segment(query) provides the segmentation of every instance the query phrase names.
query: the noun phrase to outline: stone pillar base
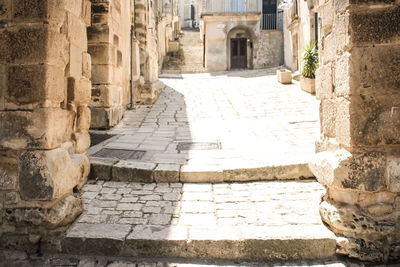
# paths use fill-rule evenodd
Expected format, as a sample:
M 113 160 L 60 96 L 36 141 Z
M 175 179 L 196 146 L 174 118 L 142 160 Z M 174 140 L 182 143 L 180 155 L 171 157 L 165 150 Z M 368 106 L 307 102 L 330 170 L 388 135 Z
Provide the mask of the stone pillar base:
M 350 152 L 344 149 L 340 149 L 331 144 L 325 146 L 332 148 L 316 154 L 309 164 L 311 170 L 316 176 L 319 182 L 327 188 L 327 192 L 320 205 L 320 213 L 322 220 L 327 226 L 332 231 L 338 236 L 338 246 L 337 253 L 367 261 L 389 262 L 400 258 L 400 200 L 397 181 L 400 173 L 400 158 L 391 155 L 387 152 Z
M 45 238 L 50 234 L 59 234 L 63 232 L 67 226 L 71 224 L 83 211 L 81 200 L 74 196 L 70 195 L 59 201 L 47 204 L 45 207 L 28 207 L 11 209 L 11 208 L 6 209 L 4 219 L 0 229 L 0 250 L 23 250 L 29 253 L 34 253 L 38 252 L 40 241 Z
M 123 116 L 125 109 L 121 106 L 117 106 L 119 107 L 103 108 L 91 107 L 91 123 L 90 128 L 93 129 L 109 129 L 115 126 L 119 123 Z
M 136 104 L 149 105 L 151 105 L 155 103 L 162 91 L 166 86 L 162 81 L 156 81 L 156 82 L 141 84 L 137 84 L 135 89 L 136 93 L 135 94 L 136 98 L 134 100 Z

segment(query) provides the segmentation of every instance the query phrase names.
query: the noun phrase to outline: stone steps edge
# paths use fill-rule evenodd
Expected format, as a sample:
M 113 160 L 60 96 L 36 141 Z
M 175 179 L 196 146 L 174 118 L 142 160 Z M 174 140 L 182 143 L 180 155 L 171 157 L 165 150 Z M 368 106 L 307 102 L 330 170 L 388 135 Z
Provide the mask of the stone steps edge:
M 105 238 L 75 238 L 63 237 L 58 251 L 54 251 L 54 247 L 48 246 L 42 246 L 42 252 L 47 253 L 63 253 L 79 255 L 95 255 L 125 257 L 156 257 L 175 258 L 198 259 L 239 260 L 304 260 L 327 259 L 335 257 L 336 241 L 332 238 L 292 239 L 271 239 L 263 240 L 255 239 L 233 240 L 147 240 L 139 239 L 121 240 Z
M 278 166 L 268 166 L 256 168 L 227 169 L 211 170 L 203 169 L 185 170 L 185 165 L 176 165 L 174 170 L 170 168 L 162 169 L 157 169 L 160 164 L 139 162 L 117 161 L 104 161 L 104 159 L 97 161 L 91 158 L 91 167 L 89 179 L 94 180 L 129 182 L 140 182 L 144 183 L 161 182 L 203 183 L 249 182 L 262 181 L 275 181 L 315 179 L 314 175 L 310 171 L 307 163 Z

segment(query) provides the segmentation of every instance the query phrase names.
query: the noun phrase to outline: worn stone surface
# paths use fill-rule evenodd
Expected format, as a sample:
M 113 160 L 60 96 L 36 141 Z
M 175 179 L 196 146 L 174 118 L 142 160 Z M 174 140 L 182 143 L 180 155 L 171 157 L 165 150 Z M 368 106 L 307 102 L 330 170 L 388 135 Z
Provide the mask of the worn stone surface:
M 93 256 L 82 256 L 59 254 L 46 254 L 42 256 L 31 256 L 24 252 L 7 250 L 1 252 L 0 257 L 1 262 L 0 266 L 9 266 L 10 261 L 16 266 L 37 266 L 50 267 L 63 265 L 76 267 L 89 266 L 114 267 L 133 267 L 137 266 L 144 267 L 159 267 L 163 266 L 170 267 L 219 267 L 223 266 L 230 267 L 265 267 L 280 266 L 284 267 L 289 266 L 316 266 L 339 267 L 345 267 L 349 266 L 358 267 L 370 266 L 358 261 L 340 258 L 335 258 L 320 260 L 304 260 L 290 261 L 286 260 L 276 261 L 245 261 L 213 260 L 173 259 L 163 258 L 151 259 L 131 258 L 115 257 Z M 398 265 L 395 263 L 391 264 L 379 264 L 379 266 L 386 267 L 394 267 Z
M 78 254 L 94 253 L 99 255 L 157 257 L 163 256 L 168 257 L 223 259 L 311 259 L 331 257 L 334 253 L 335 243 L 334 236 L 324 228 L 319 218 L 318 207 L 319 199 L 323 191 L 321 186 L 314 182 L 263 182 L 240 184 L 233 183 L 213 184 L 147 183 L 109 182 L 100 181 L 88 183 L 83 188 L 82 200 L 84 204 L 84 211 L 75 224 L 69 229 L 63 242 L 63 251 Z
M 203 43 L 199 31 L 183 30 L 183 34 L 179 36 L 178 51 L 174 53 L 170 53 L 166 58 L 163 65 L 162 73 L 200 73 L 205 71 L 205 68 L 203 66 Z
M 50 231 L 56 232 L 70 224 L 82 212 L 80 199 L 73 196 L 73 192 L 79 190 L 85 182 L 89 171 L 89 160 L 85 154 L 89 144 L 88 128 L 90 117 L 87 107 L 90 98 L 91 84 L 88 73 L 90 58 L 87 53 L 86 27 L 88 14 L 87 5 L 89 0 L 28 1 L 24 0 L 12 1 L 7 0 L 0 3 L 0 124 L 0 222 L 0 232 L 2 248 L 18 248 L 33 252 L 37 250 L 39 240 Z
M 314 152 L 314 140 L 318 135 L 319 122 L 317 117 L 318 103 L 313 97 L 300 91 L 296 85 L 282 85 L 275 80 L 276 69 L 205 74 L 194 74 L 181 76 L 166 75 L 163 81 L 169 86 L 163 92 L 153 107 L 139 106 L 134 110 L 128 111 L 122 123 L 106 133 L 118 135 L 113 139 L 88 150 L 90 156 L 102 148 L 141 150 L 147 151 L 140 162 L 157 164 L 153 173 L 155 181 L 163 181 L 176 182 L 178 178 L 185 182 L 205 182 L 244 181 L 309 178 L 313 176 L 307 166 L 307 160 Z M 200 145 L 194 145 L 187 150 L 179 150 L 181 142 L 192 143 L 217 143 L 221 149 L 200 149 Z M 91 168 L 96 169 L 99 164 L 95 161 Z M 115 179 L 112 177 L 103 179 Z
M 365 260 L 385 262 L 393 260 L 398 261 L 400 257 L 398 250 L 399 238 L 397 231 L 399 224 L 398 216 L 399 212 L 395 199 L 398 193 L 398 163 L 400 156 L 398 149 L 399 137 L 399 99 L 398 82 L 400 75 L 398 64 L 398 53 L 392 53 L 400 48 L 400 41 L 397 29 L 399 1 L 380 1 L 378 6 L 369 1 L 319 1 L 318 11 L 323 17 L 323 28 L 319 45 L 321 58 L 317 76 L 317 95 L 321 100 L 320 112 L 322 136 L 317 146 L 317 153 L 310 162 L 310 168 L 320 182 L 328 189 L 320 206 L 320 213 L 325 224 L 338 236 L 338 253 Z M 393 22 L 397 25 L 385 27 Z

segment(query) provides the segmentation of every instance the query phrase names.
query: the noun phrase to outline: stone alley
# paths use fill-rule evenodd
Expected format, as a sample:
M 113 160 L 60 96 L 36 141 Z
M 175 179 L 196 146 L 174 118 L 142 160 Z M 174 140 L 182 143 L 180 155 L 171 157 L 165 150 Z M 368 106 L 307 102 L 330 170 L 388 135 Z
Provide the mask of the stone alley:
M 92 161 L 92 175 L 117 181 L 127 180 L 127 169 L 139 169 L 149 172 L 148 178 L 141 181 L 189 182 L 255 181 L 260 180 L 308 178 L 313 176 L 307 165 L 310 156 L 314 154 L 314 143 L 319 134 L 318 102 L 315 97 L 300 90 L 295 84 L 283 85 L 276 81 L 275 70 L 242 71 L 210 74 L 165 75 L 163 80 L 167 86 L 153 107 L 140 106 L 128 112 L 121 124 L 106 133 L 113 137 L 89 150 Z M 140 160 L 106 159 L 97 157 L 101 149 L 126 149 L 146 151 Z M 113 166 L 112 177 L 103 177 L 104 166 Z M 130 181 L 139 181 L 132 177 Z
M 164 267 L 214 266 L 399 266 L 400 252 L 400 0 L 91 0 L 0 0 L 0 266 L 122 266 Z
M 163 75 L 166 87 L 152 107 L 140 106 L 130 111 L 118 126 L 108 131 L 95 131 L 99 136 L 104 135 L 113 137 L 92 147 L 88 153 L 92 162 L 91 181 L 83 187 L 81 197 L 84 207 L 83 213 L 60 240 L 60 251 L 45 245 L 41 249 L 52 253 L 87 254 L 118 256 L 195 258 L 202 259 L 250 259 L 267 261 L 332 259 L 335 249 L 335 237 L 323 226 L 318 213 L 318 207 L 324 188 L 312 179 L 303 180 L 312 176 L 307 167 L 308 157 L 313 154 L 314 146 L 313 142 L 318 135 L 318 102 L 315 97 L 301 91 L 296 85 L 282 85 L 276 82 L 275 69 L 266 70 L 184 75 Z M 125 152 L 134 150 L 143 152 L 140 158 L 126 158 Z

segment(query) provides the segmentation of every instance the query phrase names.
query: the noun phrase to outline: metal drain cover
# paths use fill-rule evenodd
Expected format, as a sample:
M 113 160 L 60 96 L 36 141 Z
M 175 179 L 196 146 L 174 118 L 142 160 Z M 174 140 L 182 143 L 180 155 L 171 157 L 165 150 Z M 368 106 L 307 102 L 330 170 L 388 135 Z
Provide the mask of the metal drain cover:
M 116 158 L 122 160 L 138 160 L 142 159 L 146 152 L 147 151 L 138 150 L 134 150 L 116 149 L 104 148 L 92 155 L 93 157 L 106 158 Z
M 179 142 L 177 146 L 177 150 L 179 151 L 192 150 L 217 150 L 221 149 L 221 143 L 219 142 Z

